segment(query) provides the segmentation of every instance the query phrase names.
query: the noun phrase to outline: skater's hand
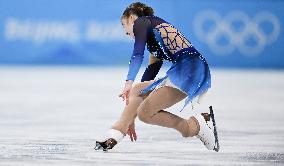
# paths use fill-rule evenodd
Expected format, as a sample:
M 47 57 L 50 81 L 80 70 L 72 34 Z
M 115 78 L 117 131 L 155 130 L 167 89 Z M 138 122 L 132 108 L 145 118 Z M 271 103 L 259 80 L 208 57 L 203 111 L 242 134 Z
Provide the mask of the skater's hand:
M 127 133 L 130 137 L 130 138 L 133 143 L 133 139 L 135 142 L 137 139 L 137 137 L 135 129 L 135 124 L 133 123 L 129 125 Z
M 128 105 L 129 101 L 129 97 L 130 91 L 132 87 L 133 81 L 131 80 L 127 80 L 129 81 L 126 81 L 124 89 L 120 95 L 118 96 L 123 98 L 123 101 L 126 101 L 126 105 Z

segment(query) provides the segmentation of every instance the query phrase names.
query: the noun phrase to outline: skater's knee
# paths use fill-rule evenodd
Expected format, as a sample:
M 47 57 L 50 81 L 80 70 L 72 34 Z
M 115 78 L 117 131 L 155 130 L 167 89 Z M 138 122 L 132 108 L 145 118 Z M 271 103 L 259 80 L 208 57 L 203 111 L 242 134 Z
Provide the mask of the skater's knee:
M 139 84 L 134 85 L 130 92 L 130 96 L 133 97 L 139 97 L 140 96 L 140 92 L 143 88 L 142 87 L 142 83 L 137 83 Z
M 145 111 L 141 110 L 138 112 L 138 116 L 139 120 L 145 123 L 149 123 L 151 118 Z
M 140 120 L 145 123 L 150 123 L 151 117 L 151 116 L 148 112 L 147 107 L 144 101 L 140 106 L 139 106 L 137 115 L 139 119 Z

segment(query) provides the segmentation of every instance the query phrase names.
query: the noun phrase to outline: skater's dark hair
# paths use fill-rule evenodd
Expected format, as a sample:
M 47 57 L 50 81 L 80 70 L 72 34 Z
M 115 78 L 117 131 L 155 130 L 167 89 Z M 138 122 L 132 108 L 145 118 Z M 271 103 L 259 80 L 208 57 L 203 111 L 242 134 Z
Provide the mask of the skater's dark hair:
M 126 17 L 126 19 L 130 17 L 130 15 L 135 15 L 139 17 L 146 16 L 153 16 L 154 14 L 154 10 L 150 7 L 143 3 L 139 2 L 137 2 L 130 4 L 125 10 L 121 18 L 121 19 L 125 19 Z

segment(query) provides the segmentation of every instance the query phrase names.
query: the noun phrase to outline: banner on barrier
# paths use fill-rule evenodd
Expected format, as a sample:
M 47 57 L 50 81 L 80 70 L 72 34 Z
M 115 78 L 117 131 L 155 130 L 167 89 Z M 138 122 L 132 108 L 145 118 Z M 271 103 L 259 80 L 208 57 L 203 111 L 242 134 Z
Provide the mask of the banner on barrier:
M 0 64 L 7 64 L 126 64 L 132 51 L 133 41 L 125 35 L 120 22 L 120 16 L 123 11 L 132 1 L 125 1 L 122 3 L 114 0 L 104 1 L 69 1 L 65 0 L 59 1 L 35 1 L 29 0 L 21 1 L 11 0 L 9 1 L 0 1 Z M 161 17 L 171 23 L 186 35 L 193 44 L 208 60 L 210 65 L 218 67 L 235 67 L 284 68 L 283 44 L 284 40 L 282 25 L 284 16 L 283 9 L 284 2 L 280 1 L 273 1 L 265 0 L 261 1 L 251 0 L 243 1 L 221 0 L 217 3 L 209 0 L 199 1 L 194 0 L 188 1 L 184 0 L 174 1 L 176 0 L 161 1 L 155 0 L 153 1 L 142 1 L 153 7 L 157 16 Z

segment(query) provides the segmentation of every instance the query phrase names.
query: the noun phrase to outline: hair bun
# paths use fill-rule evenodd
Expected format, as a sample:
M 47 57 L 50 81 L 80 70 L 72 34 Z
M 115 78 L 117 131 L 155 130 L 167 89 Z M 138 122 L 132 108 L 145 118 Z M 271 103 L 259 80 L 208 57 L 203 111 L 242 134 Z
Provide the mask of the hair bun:
M 125 10 L 123 13 L 122 18 L 126 17 L 127 18 L 131 15 L 137 15 L 138 17 L 145 16 L 153 16 L 154 14 L 154 10 L 150 7 L 143 3 L 139 2 L 135 2 L 135 3 L 130 4 Z

